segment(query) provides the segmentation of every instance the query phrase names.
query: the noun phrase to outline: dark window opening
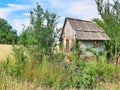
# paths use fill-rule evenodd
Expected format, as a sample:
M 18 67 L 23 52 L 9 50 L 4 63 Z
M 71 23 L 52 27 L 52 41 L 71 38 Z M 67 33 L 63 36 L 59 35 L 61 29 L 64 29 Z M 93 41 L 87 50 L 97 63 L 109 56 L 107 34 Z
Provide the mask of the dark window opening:
M 69 52 L 69 39 L 67 39 L 66 42 L 66 52 Z

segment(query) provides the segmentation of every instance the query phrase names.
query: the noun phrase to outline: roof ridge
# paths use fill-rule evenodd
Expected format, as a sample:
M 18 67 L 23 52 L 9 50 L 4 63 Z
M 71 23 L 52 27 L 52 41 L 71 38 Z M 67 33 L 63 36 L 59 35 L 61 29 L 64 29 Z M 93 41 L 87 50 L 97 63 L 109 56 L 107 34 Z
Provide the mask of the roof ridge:
M 88 22 L 92 23 L 92 21 L 84 20 L 76 18 L 66 17 L 66 19 L 68 19 L 80 21 Z

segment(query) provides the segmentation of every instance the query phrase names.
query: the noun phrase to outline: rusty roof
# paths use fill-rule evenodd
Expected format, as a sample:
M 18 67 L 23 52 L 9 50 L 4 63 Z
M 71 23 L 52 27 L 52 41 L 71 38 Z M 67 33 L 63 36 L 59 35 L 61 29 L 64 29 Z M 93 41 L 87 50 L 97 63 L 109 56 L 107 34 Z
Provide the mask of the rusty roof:
M 67 19 L 70 23 L 72 27 L 76 32 L 76 37 L 77 39 L 86 40 L 109 40 L 110 38 L 109 37 L 102 28 L 95 23 L 91 22 L 92 21 L 87 21 L 78 19 L 70 18 L 66 18 L 66 21 Z

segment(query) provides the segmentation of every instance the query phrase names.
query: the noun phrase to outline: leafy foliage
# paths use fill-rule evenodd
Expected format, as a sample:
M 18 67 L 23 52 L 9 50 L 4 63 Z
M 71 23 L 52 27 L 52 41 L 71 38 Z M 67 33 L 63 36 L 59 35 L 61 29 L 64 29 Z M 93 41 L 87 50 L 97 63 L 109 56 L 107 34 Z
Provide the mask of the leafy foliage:
M 120 69 L 120 67 L 117 67 L 113 64 L 105 62 L 108 60 L 106 60 L 106 56 L 104 54 L 100 56 L 99 57 L 99 61 L 93 60 L 91 58 L 90 62 L 86 62 L 86 61 L 81 59 L 80 57 L 79 59 L 79 52 L 77 48 L 75 48 L 77 47 L 73 48 L 72 54 L 70 55 L 72 55 L 72 59 L 70 64 L 68 68 L 68 78 L 66 79 L 68 87 L 69 86 L 70 86 L 78 88 L 92 88 L 90 89 L 94 88 L 101 83 L 103 84 L 109 82 L 118 82 L 120 79 L 119 73 Z
M 0 43 L 4 44 L 8 44 L 17 43 L 18 38 L 16 30 L 13 30 L 11 26 L 9 25 L 7 21 L 1 18 L 0 19 Z
M 120 45 L 120 16 L 119 18 L 120 14 L 120 4 L 119 0 L 113 0 L 113 3 L 110 3 L 109 0 L 103 0 L 105 1 L 101 0 L 95 0 L 98 8 L 99 13 L 101 16 L 103 20 L 104 21 L 102 21 L 98 19 L 94 19 L 95 22 L 103 28 L 105 29 L 109 36 L 110 36 L 111 40 L 106 43 L 106 48 L 109 49 L 109 56 L 111 56 L 111 58 L 114 57 L 116 58 L 114 58 L 117 62 L 117 56 L 118 58 L 120 51 L 120 47 L 119 49 Z
M 107 61 L 104 54 L 100 56 L 99 57 L 99 61 L 94 60 L 90 59 L 92 60 L 89 62 L 87 62 L 79 58 L 79 53 L 78 49 L 76 50 L 77 47 L 76 47 L 72 49 L 73 51 L 71 54 L 71 62 L 69 63 L 60 60 L 64 58 L 63 57 L 61 53 L 58 53 L 57 55 L 57 51 L 54 60 L 50 61 L 49 58 L 50 60 L 49 56 L 44 55 L 43 60 L 40 64 L 40 62 L 36 60 L 32 60 L 32 58 L 31 58 L 24 53 L 23 52 L 22 48 L 18 47 L 14 50 L 16 54 L 15 55 L 16 58 L 14 59 L 17 61 L 12 62 L 8 58 L 8 61 L 4 63 L 2 63 L 2 71 L 4 71 L 8 74 L 6 75 L 10 75 L 15 78 L 16 76 L 19 80 L 26 81 L 27 81 L 36 85 L 40 85 L 43 87 L 55 88 L 56 89 L 75 88 L 79 89 L 84 88 L 92 89 L 97 87 L 98 85 L 102 85 L 105 83 L 118 83 L 120 79 L 120 67 L 116 67 L 114 64 L 105 62 Z M 55 60 L 57 59 L 58 61 Z M 58 62 L 60 63 L 55 63 Z
M 55 42 L 58 35 L 59 30 L 56 27 L 57 23 L 57 19 L 58 17 L 55 13 L 51 13 L 51 12 L 47 10 L 43 10 L 39 4 L 37 4 L 37 7 L 31 11 L 30 12 L 30 19 L 31 25 L 21 34 L 20 39 L 20 44 L 26 45 L 25 46 L 30 55 L 32 55 L 34 59 L 41 61 L 42 61 L 43 56 L 46 55 L 48 55 L 52 60 L 53 50 L 53 45 Z

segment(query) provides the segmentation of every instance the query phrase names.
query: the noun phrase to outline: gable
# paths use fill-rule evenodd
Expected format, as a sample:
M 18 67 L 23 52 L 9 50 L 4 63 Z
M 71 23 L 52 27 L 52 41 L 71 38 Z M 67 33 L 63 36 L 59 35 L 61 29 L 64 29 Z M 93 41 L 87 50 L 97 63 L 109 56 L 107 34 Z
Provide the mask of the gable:
M 61 33 L 60 39 L 67 38 L 71 38 L 75 36 L 75 31 L 72 27 L 69 21 L 67 20 L 69 19 L 65 19 L 64 25 Z
M 69 21 L 67 19 L 66 24 L 64 28 L 63 35 L 63 37 L 71 37 L 75 35 L 75 31 L 72 27 Z

